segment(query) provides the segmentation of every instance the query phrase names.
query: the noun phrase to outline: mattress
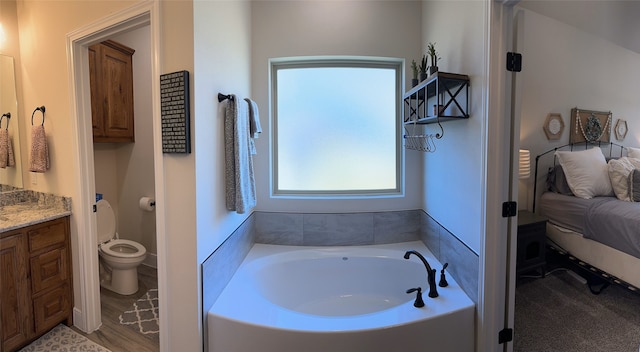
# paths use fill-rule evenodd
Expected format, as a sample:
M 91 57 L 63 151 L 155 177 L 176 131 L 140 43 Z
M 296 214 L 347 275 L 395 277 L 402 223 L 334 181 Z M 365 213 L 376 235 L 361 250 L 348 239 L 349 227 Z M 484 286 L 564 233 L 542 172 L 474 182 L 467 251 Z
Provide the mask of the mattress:
M 573 196 L 559 194 L 551 192 L 545 192 L 540 199 L 539 213 L 548 218 L 550 223 L 582 234 L 584 237 L 611 247 L 640 259 L 640 203 L 621 201 L 614 197 L 596 197 L 592 199 L 584 199 Z

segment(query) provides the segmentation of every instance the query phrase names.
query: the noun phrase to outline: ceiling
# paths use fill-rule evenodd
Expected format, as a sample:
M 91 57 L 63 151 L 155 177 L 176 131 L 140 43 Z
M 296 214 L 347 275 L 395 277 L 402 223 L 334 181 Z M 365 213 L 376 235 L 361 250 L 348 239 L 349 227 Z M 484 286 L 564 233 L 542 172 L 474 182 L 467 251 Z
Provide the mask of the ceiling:
M 524 0 L 517 2 L 519 6 L 576 27 L 586 32 L 600 37 L 635 52 L 640 54 L 640 0 Z

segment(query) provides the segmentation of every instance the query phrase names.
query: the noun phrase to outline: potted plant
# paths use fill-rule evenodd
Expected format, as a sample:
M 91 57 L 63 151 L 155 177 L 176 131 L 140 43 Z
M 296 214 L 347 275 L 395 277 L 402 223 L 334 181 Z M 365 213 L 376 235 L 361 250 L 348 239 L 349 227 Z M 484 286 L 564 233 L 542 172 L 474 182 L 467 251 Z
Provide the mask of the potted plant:
M 430 42 L 427 46 L 427 53 L 429 56 L 431 65 L 429 67 L 429 74 L 431 75 L 438 71 L 437 61 L 439 60 L 437 52 L 435 48 L 435 43 Z
M 412 87 L 415 87 L 418 83 L 418 68 L 417 64 L 415 60 L 412 60 L 411 69 L 412 67 Z
M 423 56 L 419 67 L 420 77 L 420 81 L 422 81 L 426 79 L 427 77 L 427 58 L 424 54 Z

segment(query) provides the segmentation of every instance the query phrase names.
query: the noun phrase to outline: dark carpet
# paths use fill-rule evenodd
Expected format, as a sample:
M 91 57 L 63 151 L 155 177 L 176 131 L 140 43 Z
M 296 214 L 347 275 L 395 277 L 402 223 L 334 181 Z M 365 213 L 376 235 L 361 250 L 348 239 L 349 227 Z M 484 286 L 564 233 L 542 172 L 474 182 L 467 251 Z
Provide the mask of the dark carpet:
M 597 295 L 592 294 L 586 284 L 582 284 L 566 271 L 559 270 L 543 278 L 519 283 L 516 289 L 515 303 L 514 352 L 573 352 L 638 352 L 640 343 L 640 295 L 626 290 L 618 286 L 610 286 Z

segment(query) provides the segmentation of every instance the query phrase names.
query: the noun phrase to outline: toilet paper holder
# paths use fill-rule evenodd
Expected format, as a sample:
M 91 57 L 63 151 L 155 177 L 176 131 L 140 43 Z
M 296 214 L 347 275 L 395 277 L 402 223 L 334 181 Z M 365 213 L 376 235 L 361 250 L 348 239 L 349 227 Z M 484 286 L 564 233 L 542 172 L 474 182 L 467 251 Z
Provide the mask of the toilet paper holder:
M 153 211 L 155 208 L 156 203 L 154 198 L 148 197 L 141 197 L 139 201 L 139 208 L 145 211 Z

